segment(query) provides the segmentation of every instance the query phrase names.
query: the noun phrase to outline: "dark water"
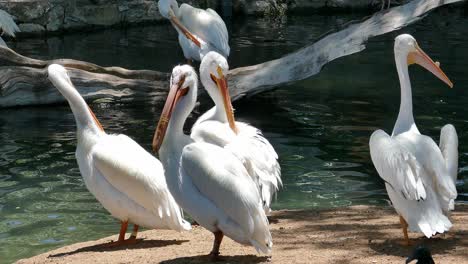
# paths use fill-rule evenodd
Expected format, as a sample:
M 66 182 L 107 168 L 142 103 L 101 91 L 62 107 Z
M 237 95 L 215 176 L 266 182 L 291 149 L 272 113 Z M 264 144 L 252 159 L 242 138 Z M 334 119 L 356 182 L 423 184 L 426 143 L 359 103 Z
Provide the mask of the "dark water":
M 447 123 L 453 123 L 459 132 L 460 172 L 457 183 L 459 203 L 468 203 L 468 136 L 465 106 L 468 101 L 468 15 L 462 11 L 444 8 L 413 25 L 397 32 L 371 39 L 365 51 L 336 61 L 326 66 L 319 76 L 236 102 L 236 115 L 239 120 L 251 123 L 262 129 L 279 154 L 283 175 L 284 187 L 279 194 L 274 208 L 312 208 L 345 206 L 355 204 L 385 204 L 387 197 L 382 180 L 377 175 L 371 163 L 368 151 L 368 140 L 371 132 L 380 127 L 391 133 L 399 106 L 399 86 L 393 59 L 393 39 L 400 33 L 410 33 L 418 39 L 420 46 L 433 58 L 440 61 L 444 70 L 455 84 L 455 89 L 449 89 L 429 73 L 414 66 L 410 71 L 412 77 L 415 119 L 420 130 L 438 141 L 440 127 Z M 0 263 L 7 263 L 74 242 L 89 240 L 117 233 L 119 226 L 85 188 L 74 158 L 76 140 L 73 116 L 67 105 L 0 110 Z M 174 30 L 168 25 L 112 30 L 43 39 L 26 39 L 9 45 L 21 54 L 42 59 L 65 57 L 89 61 L 103 65 L 114 65 L 137 69 L 146 68 L 167 71 L 183 60 Z M 232 68 L 261 62 L 279 57 L 317 39 L 326 32 L 356 18 L 355 16 L 315 16 L 307 18 L 289 18 L 282 21 L 250 20 L 230 24 L 232 51 L 230 62 Z M 90 105 L 109 133 L 126 133 L 148 149 L 162 105 L 148 101 L 136 103 L 115 102 L 111 103 L 95 102 Z M 210 106 L 202 103 L 197 109 L 192 120 Z

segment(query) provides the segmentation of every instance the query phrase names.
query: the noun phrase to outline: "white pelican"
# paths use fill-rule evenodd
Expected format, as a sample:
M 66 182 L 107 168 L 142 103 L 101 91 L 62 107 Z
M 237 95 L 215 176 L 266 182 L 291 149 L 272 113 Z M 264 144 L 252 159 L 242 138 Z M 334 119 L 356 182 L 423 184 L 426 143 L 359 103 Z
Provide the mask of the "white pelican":
M 267 214 L 270 212 L 270 205 L 273 197 L 282 183 L 281 178 L 280 166 L 277 160 L 278 156 L 274 149 L 268 141 L 258 129 L 242 122 L 235 122 L 225 74 L 229 69 L 228 63 L 224 57 L 215 52 L 210 52 L 203 58 L 200 68 L 200 75 L 201 81 L 210 96 L 216 105 L 200 117 L 192 128 L 191 136 L 195 141 L 204 142 L 215 144 L 230 151 L 242 161 L 250 175 L 258 185 L 261 196 L 264 209 Z M 216 73 L 220 78 L 216 78 Z
M 451 87 L 452 83 L 439 67 L 439 64 L 432 61 L 429 56 L 424 53 L 412 36 L 403 33 L 395 39 L 394 49 L 396 65 L 401 87 L 401 100 L 399 114 L 391 136 L 380 130 L 375 131 L 370 138 L 370 152 L 373 163 L 380 176 L 384 179 L 389 197 L 395 209 L 400 216 L 406 245 L 410 244 L 407 232 L 408 226 L 411 231 L 422 232 L 428 238 L 437 233 L 442 233 L 449 230 L 452 225 L 447 216 L 453 208 L 454 199 L 458 196 L 455 185 L 458 163 L 458 138 L 454 127 L 449 124 L 442 128 L 440 138 L 440 149 L 430 137 L 420 134 L 413 117 L 411 87 L 408 71 L 408 65 L 416 63 L 427 69 Z
M 240 243 L 254 246 L 258 252 L 270 254 L 272 246 L 272 240 L 268 225 L 268 221 L 262 207 L 260 195 L 252 179 L 241 162 L 230 152 L 218 146 L 204 142 L 196 142 L 183 132 L 183 126 L 188 116 L 195 106 L 197 95 L 197 76 L 193 68 L 187 65 L 175 67 L 172 72 L 170 90 L 153 139 L 153 150 L 158 153 L 164 166 L 169 189 L 180 206 L 193 217 L 196 222 L 213 233 L 215 238 L 212 250 L 210 255 L 214 257 L 219 256 L 219 249 L 223 236 L 225 235 Z M 221 79 L 221 75 L 216 77 Z
M 134 141 L 125 135 L 110 135 L 105 133 L 100 123 L 73 85 L 65 68 L 57 64 L 53 64 L 48 67 L 48 78 L 67 100 L 74 115 L 77 127 L 77 141 L 76 158 L 81 174 L 88 189 L 107 210 L 122 223 L 118 241 L 110 244 L 116 245 L 127 244 L 136 242 L 138 226 L 152 228 L 173 229 L 178 231 L 189 230 L 192 226 L 182 218 L 180 209 L 168 189 L 164 175 L 164 171 L 161 163 Z M 134 223 L 133 233 L 129 239 L 125 240 L 125 233 L 129 222 Z
M 15 33 L 20 31 L 19 27 L 17 25 L 14 21 L 11 15 L 5 11 L 0 9 L 0 23 L 1 35 L 5 34 L 6 35 L 13 37 L 15 37 Z M 3 46 L 7 46 L 3 39 L 0 36 L 0 45 Z
M 170 20 L 172 24 L 179 33 L 179 44 L 181 45 L 184 55 L 187 60 L 195 60 L 200 61 L 204 55 L 210 51 L 216 51 L 228 58 L 230 51 L 228 40 L 228 34 L 226 26 L 223 20 L 214 10 L 209 8 L 205 10 L 196 8 L 184 3 L 179 7 L 176 0 L 159 0 L 158 5 L 159 10 L 162 16 Z

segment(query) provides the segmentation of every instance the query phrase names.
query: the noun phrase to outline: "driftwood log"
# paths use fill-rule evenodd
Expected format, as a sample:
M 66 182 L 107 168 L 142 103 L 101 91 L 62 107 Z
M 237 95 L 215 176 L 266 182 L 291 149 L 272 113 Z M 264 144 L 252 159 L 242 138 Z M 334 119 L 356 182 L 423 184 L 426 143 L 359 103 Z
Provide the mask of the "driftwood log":
M 157 100 L 164 100 L 167 91 L 169 74 L 148 70 L 129 70 L 118 67 L 102 67 L 91 63 L 68 59 L 44 61 L 33 59 L 20 55 L 5 47 L 0 47 L 0 107 L 47 104 L 61 102 L 65 100 L 47 79 L 46 67 L 54 62 L 66 66 L 69 70 L 72 81 L 83 96 L 88 99 L 107 98 L 119 99 L 127 97 L 136 100 L 150 96 Z M 417 20 L 423 15 L 437 7 L 447 4 L 459 2 L 463 0 L 413 0 L 407 4 L 377 13 L 362 22 L 352 24 L 341 30 L 326 36 L 314 43 L 284 57 L 257 65 L 232 69 L 229 74 L 229 85 L 232 98 L 237 99 L 243 96 L 255 94 L 288 83 L 307 78 L 318 73 L 325 64 L 338 58 L 358 52 L 366 48 L 364 43 L 372 37 L 390 32 L 405 26 Z

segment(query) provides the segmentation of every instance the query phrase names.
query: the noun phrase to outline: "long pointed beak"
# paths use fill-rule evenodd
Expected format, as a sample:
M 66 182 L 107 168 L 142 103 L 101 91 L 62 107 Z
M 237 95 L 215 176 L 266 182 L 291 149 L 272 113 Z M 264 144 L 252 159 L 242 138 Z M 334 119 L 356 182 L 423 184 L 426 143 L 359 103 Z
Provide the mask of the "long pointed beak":
M 179 83 L 175 84 L 171 87 L 167 98 L 162 112 L 153 138 L 152 144 L 153 152 L 157 153 L 163 142 L 172 113 L 175 106 L 182 96 L 186 93 L 188 88 L 181 89 L 181 85 L 185 82 L 183 77 Z
M 213 74 L 212 77 L 215 81 L 220 92 L 222 96 L 224 106 L 228 121 L 230 128 L 237 134 L 238 131 L 235 122 L 234 114 L 230 96 L 228 88 L 227 82 L 221 68 L 218 65 L 217 72 L 220 77 L 221 78 L 216 78 Z
M 426 69 L 432 73 L 437 77 L 444 82 L 451 88 L 453 87 L 453 84 L 443 71 L 440 69 L 439 64 L 434 62 L 419 46 L 416 46 L 416 51 L 410 52 L 408 55 L 408 65 L 415 63 L 418 64 Z
M 171 16 L 170 19 L 171 22 L 184 33 L 185 36 L 189 39 L 196 45 L 199 47 L 201 47 L 201 43 L 200 42 L 185 26 L 181 23 L 177 17 L 173 16 Z

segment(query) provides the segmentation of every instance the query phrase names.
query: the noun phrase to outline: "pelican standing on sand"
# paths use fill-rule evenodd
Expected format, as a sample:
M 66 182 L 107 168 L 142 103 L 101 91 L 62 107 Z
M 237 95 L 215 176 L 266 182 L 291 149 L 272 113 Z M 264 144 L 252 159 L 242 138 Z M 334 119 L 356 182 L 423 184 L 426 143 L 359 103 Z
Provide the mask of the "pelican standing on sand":
M 253 179 L 257 184 L 261 196 L 264 209 L 267 214 L 270 212 L 270 205 L 273 197 L 282 183 L 281 178 L 280 166 L 277 160 L 278 156 L 274 149 L 265 137 L 264 138 L 260 130 L 245 123 L 235 121 L 228 88 L 225 76 L 229 69 L 228 63 L 224 57 L 215 52 L 210 52 L 203 58 L 200 68 L 200 77 L 203 85 L 215 104 L 215 106 L 200 117 L 192 128 L 191 136 L 195 141 L 211 143 L 230 151 L 241 160 L 249 173 Z M 221 78 L 216 78 L 216 74 Z
M 188 61 L 192 60 L 201 61 L 204 55 L 210 51 L 216 51 L 227 58 L 230 52 L 228 40 L 229 38 L 226 26 L 223 20 L 214 10 L 209 8 L 205 10 L 196 8 L 184 3 L 179 7 L 176 0 L 159 0 L 158 5 L 159 11 L 162 16 L 170 20 L 172 24 L 179 34 L 178 38 L 185 57 Z
M 181 217 L 181 210 L 168 190 L 162 165 L 159 161 L 134 141 L 125 135 L 110 135 L 105 133 L 100 123 L 72 83 L 65 68 L 57 64 L 53 64 L 48 67 L 48 78 L 67 100 L 74 115 L 77 127 L 77 140 L 76 159 L 87 188 L 105 208 L 115 217 L 121 221 L 121 228 L 118 241 L 110 245 L 118 245 L 135 243 L 139 226 L 150 228 L 172 229 L 179 231 L 192 229 L 190 224 Z M 125 240 L 125 234 L 129 221 L 135 225 L 130 239 Z
M 214 234 L 214 243 L 210 255 L 214 257 L 218 256 L 220 245 L 224 235 L 240 243 L 254 246 L 258 252 L 269 254 L 272 248 L 272 238 L 269 230 L 268 221 L 262 207 L 260 194 L 241 161 L 230 152 L 216 145 L 204 142 L 196 142 L 183 132 L 184 123 L 196 104 L 198 83 L 197 76 L 193 68 L 187 65 L 174 67 L 172 74 L 169 93 L 153 139 L 153 150 L 159 153 L 160 158 L 166 170 L 166 177 L 169 188 L 178 204 L 202 226 Z M 215 78 L 222 79 L 216 72 Z
M 452 225 L 448 217 L 449 211 L 454 209 L 454 199 L 458 196 L 455 184 L 458 167 L 458 138 L 455 128 L 449 124 L 442 127 L 439 147 L 430 137 L 420 134 L 413 117 L 411 87 L 407 66 L 415 63 L 420 65 L 428 70 L 452 88 L 452 83 L 440 68 L 438 63 L 433 62 L 421 49 L 414 38 L 406 33 L 395 38 L 394 52 L 396 64 L 401 87 L 401 98 L 399 114 L 391 136 L 380 130 L 375 131 L 369 141 L 371 158 L 377 171 L 386 184 L 386 189 L 395 209 L 400 216 L 406 245 L 410 244 L 407 232 L 408 226 L 411 231 L 421 232 L 429 238 L 437 233 L 442 233 L 449 230 Z

